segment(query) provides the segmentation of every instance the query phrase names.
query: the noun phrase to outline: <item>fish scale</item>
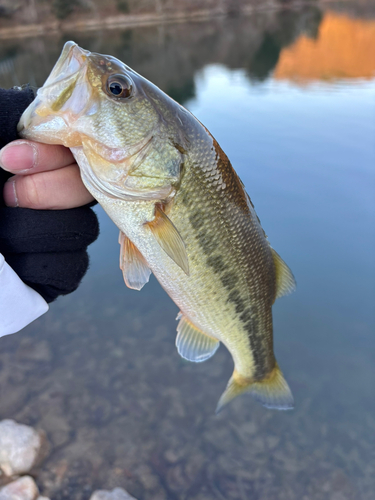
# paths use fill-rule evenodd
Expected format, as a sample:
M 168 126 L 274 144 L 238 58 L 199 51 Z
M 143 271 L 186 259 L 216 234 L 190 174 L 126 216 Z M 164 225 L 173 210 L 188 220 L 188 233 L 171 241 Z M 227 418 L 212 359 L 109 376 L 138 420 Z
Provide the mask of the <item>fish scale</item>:
M 67 42 L 45 86 L 38 91 L 36 99 L 22 115 L 19 126 L 19 134 L 26 138 L 70 147 L 80 168 L 82 180 L 120 230 L 120 265 L 127 285 L 138 290 L 147 283 L 151 271 L 180 309 L 176 346 L 182 357 L 199 363 L 214 355 L 221 341 L 233 356 L 234 372 L 218 404 L 218 410 L 238 395 L 248 391 L 267 408 L 290 409 L 293 405 L 293 397 L 273 354 L 272 305 L 276 298 L 293 290 L 295 285 L 293 276 L 288 267 L 271 247 L 244 187 L 221 148 L 205 127 L 190 113 L 137 73 L 117 59 L 83 50 L 73 42 Z
M 237 303 L 233 294 L 233 287 L 220 286 L 220 296 L 215 298 L 217 308 L 222 308 L 232 301 L 233 305 L 228 311 L 228 315 L 219 322 L 216 310 L 208 300 L 205 288 L 205 278 L 194 285 L 202 291 L 198 300 L 208 303 L 207 308 L 212 308 L 212 313 L 205 311 L 205 316 L 214 316 L 210 323 L 214 328 L 209 332 L 219 338 L 231 351 L 233 356 L 239 359 L 238 366 L 242 373 L 249 377 L 263 377 L 265 372 L 272 370 L 274 362 L 272 347 L 269 343 L 272 333 L 271 301 L 268 305 L 262 307 L 263 297 L 259 300 L 257 292 L 263 280 L 267 289 L 274 280 L 273 264 L 269 270 L 261 263 L 264 259 L 257 250 L 258 242 L 254 237 L 254 232 L 260 232 L 253 220 L 249 219 L 249 208 L 240 182 L 226 157 L 212 137 L 205 132 L 205 141 L 195 137 L 188 137 L 190 144 L 200 143 L 201 147 L 192 151 L 186 170 L 191 175 L 185 174 L 181 188 L 182 196 L 177 195 L 170 216 L 177 227 L 184 227 L 186 219 L 194 217 L 194 207 L 205 215 L 200 219 L 206 222 L 197 229 L 192 226 L 182 232 L 188 248 L 196 249 L 195 243 L 188 244 L 190 234 L 197 235 L 199 246 L 196 260 L 200 259 L 199 269 L 209 266 L 219 278 L 222 285 L 222 278 L 229 274 L 234 275 L 239 296 Z M 244 309 L 239 310 L 241 300 L 250 310 L 250 323 L 258 323 L 258 328 L 246 328 L 246 322 L 241 321 L 239 313 L 243 313 Z M 246 343 L 246 362 L 243 349 L 241 355 L 234 354 L 236 344 L 244 347 Z M 264 269 L 263 275 L 258 272 L 255 281 L 251 275 L 251 269 L 258 266 L 258 270 Z M 224 268 L 214 265 L 214 254 L 224 261 Z M 211 178 L 219 179 L 225 187 L 217 189 Z M 260 319 L 254 318 L 251 312 L 252 307 L 258 310 Z M 218 225 L 223 225 L 227 228 L 225 232 L 215 230 Z M 231 336 L 222 336 L 219 332 L 232 332 Z M 226 168 L 224 174 L 219 169 L 224 163 Z M 244 210 L 246 217 L 238 217 L 239 213 Z M 262 339 L 266 340 L 268 345 L 264 348 Z M 266 241 L 265 250 L 271 254 Z M 236 226 L 232 224 L 231 220 L 237 220 Z M 251 250 L 255 242 L 255 251 Z M 255 372 L 252 368 L 254 362 Z

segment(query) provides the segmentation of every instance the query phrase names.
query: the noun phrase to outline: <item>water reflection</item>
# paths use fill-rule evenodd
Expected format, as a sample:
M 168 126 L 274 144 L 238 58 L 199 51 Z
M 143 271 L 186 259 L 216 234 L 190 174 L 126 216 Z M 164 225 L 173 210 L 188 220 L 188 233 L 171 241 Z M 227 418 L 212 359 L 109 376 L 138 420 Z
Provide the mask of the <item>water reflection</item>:
M 115 55 L 155 83 L 178 101 L 183 102 L 194 96 L 194 74 L 209 63 L 221 63 L 232 69 L 245 68 L 251 81 L 264 81 L 274 70 L 277 78 L 294 79 L 300 77 L 311 79 L 370 77 L 375 69 L 374 53 L 375 37 L 374 21 L 367 21 L 330 13 L 323 15 L 317 6 L 309 5 L 297 10 L 286 10 L 260 13 L 241 19 L 214 20 L 210 22 L 169 25 L 94 33 L 69 33 L 59 38 L 42 38 L 2 42 L 0 49 L 0 84 L 5 87 L 27 82 L 37 87 L 43 84 L 65 41 L 71 39 L 90 50 Z
M 53 451 L 36 475 L 42 493 L 56 500 L 87 500 L 92 489 L 122 486 L 140 500 L 302 500 L 372 500 L 375 487 L 373 461 L 375 419 L 374 382 L 374 229 L 374 81 L 362 82 L 366 74 L 346 75 L 343 83 L 338 71 L 332 83 L 300 87 L 290 83 L 302 63 L 285 75 L 278 73 L 285 63 L 284 54 L 299 52 L 298 46 L 318 47 L 324 37 L 327 18 L 315 7 L 306 7 L 295 12 L 263 13 L 249 18 L 163 26 L 85 35 L 72 33 L 62 39 L 47 38 L 1 43 L 1 85 L 30 81 L 40 86 L 57 58 L 63 41 L 69 37 L 92 50 L 114 54 L 185 103 L 214 134 L 243 179 L 271 241 L 296 274 L 299 289 L 293 296 L 278 301 L 274 309 L 276 353 L 296 397 L 296 411 L 287 414 L 267 411 L 245 396 L 216 418 L 212 412 L 233 368 L 229 354 L 221 347 L 213 359 L 199 365 L 185 362 L 177 355 L 174 344 L 177 308 L 153 279 L 139 294 L 125 288 L 118 266 L 117 230 L 98 207 L 102 235 L 90 249 L 91 268 L 79 290 L 52 305 L 50 313 L 21 333 L 0 339 L 0 418 L 11 418 L 46 429 Z M 367 20 L 355 20 L 360 33 L 369 33 Z M 334 39 L 329 38 L 324 46 L 329 54 Z M 321 78 L 318 70 L 311 78 Z
M 262 35 L 260 43 L 246 65 L 250 79 L 258 80 L 262 81 L 268 77 L 277 64 L 282 50 L 291 44 L 303 34 L 308 37 L 314 39 L 317 37 L 319 25 L 322 18 L 322 13 L 318 7 L 310 6 L 302 11 L 296 11 L 284 10 L 276 13 L 275 23 L 270 26 L 266 26 Z
M 352 19 L 344 15 L 339 15 L 329 12 L 324 17 L 317 34 L 316 40 L 309 39 L 305 36 L 300 36 L 292 46 L 285 48 L 282 52 L 274 73 L 274 77 L 280 79 L 311 81 L 312 80 L 334 80 L 352 78 L 370 79 L 375 77 L 375 20 L 364 20 Z

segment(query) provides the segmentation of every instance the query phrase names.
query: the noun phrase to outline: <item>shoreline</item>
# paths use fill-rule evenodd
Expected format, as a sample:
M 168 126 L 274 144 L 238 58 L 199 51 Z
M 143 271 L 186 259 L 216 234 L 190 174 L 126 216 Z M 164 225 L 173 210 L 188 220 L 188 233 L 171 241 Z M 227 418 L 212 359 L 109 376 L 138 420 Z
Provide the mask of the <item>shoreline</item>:
M 0 28 L 0 39 L 15 39 L 33 37 L 40 35 L 53 35 L 60 34 L 74 30 L 83 32 L 90 31 L 149 26 L 158 24 L 181 23 L 192 21 L 206 21 L 214 18 L 216 19 L 230 17 L 232 14 L 221 8 L 214 9 L 202 9 L 189 12 L 187 11 L 179 11 L 161 15 L 156 13 L 142 14 L 123 14 L 101 18 L 97 13 L 95 17 L 82 18 L 77 21 L 72 20 L 62 21 L 54 21 L 14 26 L 7 28 Z M 246 16 L 256 13 L 268 12 L 279 10 L 300 8 L 309 5 L 318 5 L 324 7 L 335 1 L 328 0 L 321 0 L 319 1 L 297 1 L 287 5 L 274 2 L 265 3 L 257 6 L 251 5 L 244 6 L 235 16 Z

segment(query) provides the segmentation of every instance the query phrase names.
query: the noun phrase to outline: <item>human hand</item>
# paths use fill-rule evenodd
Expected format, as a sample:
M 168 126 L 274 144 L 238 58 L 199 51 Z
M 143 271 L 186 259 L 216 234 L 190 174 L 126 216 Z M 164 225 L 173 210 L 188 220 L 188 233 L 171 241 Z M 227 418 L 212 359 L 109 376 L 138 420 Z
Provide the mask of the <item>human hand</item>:
M 7 144 L 0 152 L 0 167 L 14 175 L 4 184 L 3 196 L 5 204 L 10 207 L 18 207 L 47 210 L 54 209 L 67 209 L 82 206 L 95 200 L 84 186 L 80 177 L 79 169 L 70 150 L 63 146 L 49 145 L 21 139 Z
M 25 140 L 13 140 L 0 151 L 0 165 L 3 169 L 3 173 L 0 177 L 0 200 L 2 190 L 5 207 L 0 208 L 0 251 L 14 270 L 23 281 L 41 294 L 47 302 L 53 301 L 57 296 L 75 291 L 88 267 L 87 246 L 98 237 L 98 223 L 95 213 L 86 205 L 94 200 L 84 186 L 80 177 L 79 169 L 69 149 L 62 146 L 47 145 Z M 14 174 L 2 185 L 8 175 L 6 172 Z
M 4 169 L 0 168 L 0 251 L 8 263 L 23 281 L 41 294 L 48 303 L 57 297 L 74 291 L 78 286 L 88 267 L 87 246 L 97 239 L 99 230 L 97 217 L 91 208 L 87 206 L 93 199 L 84 186 L 81 180 L 78 167 L 70 151 L 62 146 L 46 145 L 24 140 L 17 140 L 17 124 L 22 113 L 35 96 L 29 86 L 21 89 L 0 90 L 0 148 L 0 164 Z

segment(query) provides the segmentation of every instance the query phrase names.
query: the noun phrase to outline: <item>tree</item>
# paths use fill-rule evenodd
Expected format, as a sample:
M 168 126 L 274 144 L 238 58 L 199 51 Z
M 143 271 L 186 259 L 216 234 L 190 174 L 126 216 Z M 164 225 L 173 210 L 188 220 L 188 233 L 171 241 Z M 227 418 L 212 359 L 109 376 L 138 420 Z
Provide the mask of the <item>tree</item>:
M 58 19 L 63 19 L 69 16 L 76 6 L 77 4 L 77 0 L 53 0 L 52 8 L 53 12 Z

